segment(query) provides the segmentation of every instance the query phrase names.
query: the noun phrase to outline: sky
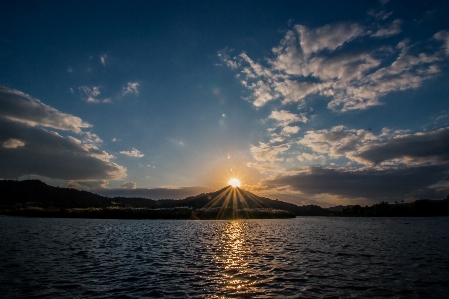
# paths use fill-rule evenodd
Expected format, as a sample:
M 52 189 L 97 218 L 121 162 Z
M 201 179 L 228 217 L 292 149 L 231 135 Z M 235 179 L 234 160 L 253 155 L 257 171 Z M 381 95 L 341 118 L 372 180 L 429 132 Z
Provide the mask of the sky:
M 351 204 L 369 205 L 381 201 L 410 201 L 421 198 L 442 199 L 449 193 L 449 1 L 94 1 L 70 1 L 3 1 L 0 13 L 0 172 L 1 179 L 39 179 L 51 185 L 86 190 L 109 196 L 134 196 L 177 199 L 220 189 L 232 178 L 240 179 L 242 188 L 259 195 L 303 205 L 316 204 L 323 207 Z

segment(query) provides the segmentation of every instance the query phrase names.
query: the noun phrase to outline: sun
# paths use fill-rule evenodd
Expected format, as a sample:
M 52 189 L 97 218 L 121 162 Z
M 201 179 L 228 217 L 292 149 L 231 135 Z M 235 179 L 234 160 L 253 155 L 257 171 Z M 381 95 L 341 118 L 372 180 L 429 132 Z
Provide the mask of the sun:
M 229 180 L 228 183 L 230 185 L 233 187 L 240 187 L 241 184 L 239 180 L 235 178 L 233 178 Z

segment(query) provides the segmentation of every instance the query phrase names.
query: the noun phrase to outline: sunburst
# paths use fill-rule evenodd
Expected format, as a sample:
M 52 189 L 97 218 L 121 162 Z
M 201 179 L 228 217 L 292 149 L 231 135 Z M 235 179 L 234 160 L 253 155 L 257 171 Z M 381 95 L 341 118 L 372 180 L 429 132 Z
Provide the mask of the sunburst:
M 230 185 L 235 188 L 236 187 L 240 187 L 241 185 L 240 179 L 239 181 L 237 178 L 233 178 L 229 180 L 228 183 Z

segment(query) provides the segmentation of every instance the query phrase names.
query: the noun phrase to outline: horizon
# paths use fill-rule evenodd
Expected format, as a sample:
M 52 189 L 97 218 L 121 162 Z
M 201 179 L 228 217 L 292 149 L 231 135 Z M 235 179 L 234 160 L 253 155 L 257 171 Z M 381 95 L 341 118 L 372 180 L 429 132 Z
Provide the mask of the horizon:
M 103 1 L 27 2 L 5 2 L 0 27 L 0 179 L 38 179 L 50 185 L 111 194 L 154 194 L 157 199 L 175 197 L 184 198 L 218 190 L 232 180 L 243 189 L 260 196 L 301 205 L 313 204 L 323 207 L 342 205 L 371 205 L 380 201 L 410 201 L 423 198 L 442 199 L 449 195 L 449 42 L 448 1 L 402 3 L 376 0 L 361 3 L 325 1 L 302 3 L 295 1 L 270 2 L 250 1 L 241 2 L 208 1 L 155 3 L 111 1 L 105 6 Z

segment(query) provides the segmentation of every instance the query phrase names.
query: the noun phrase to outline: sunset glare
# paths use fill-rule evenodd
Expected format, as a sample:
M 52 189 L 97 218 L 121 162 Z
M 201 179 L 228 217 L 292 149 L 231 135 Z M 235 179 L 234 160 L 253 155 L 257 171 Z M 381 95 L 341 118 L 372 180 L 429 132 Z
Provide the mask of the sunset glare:
M 238 179 L 234 178 L 230 180 L 229 179 L 228 184 L 231 185 L 233 187 L 240 187 L 241 183 Z

